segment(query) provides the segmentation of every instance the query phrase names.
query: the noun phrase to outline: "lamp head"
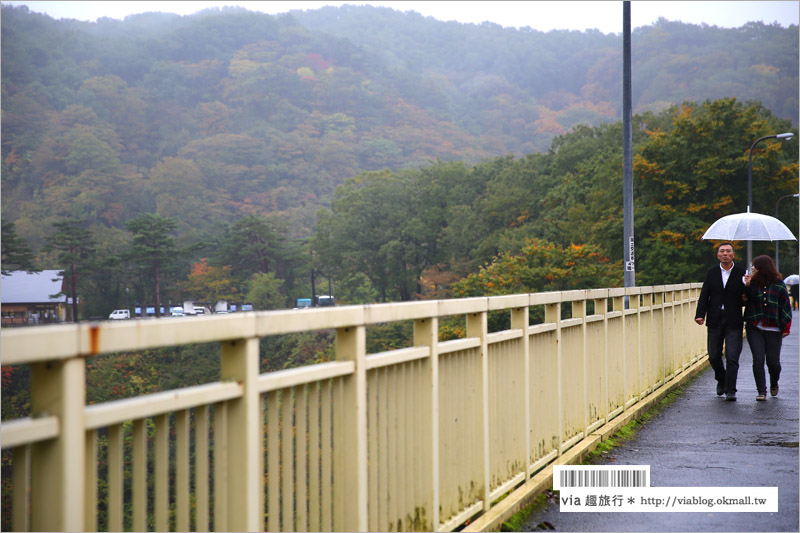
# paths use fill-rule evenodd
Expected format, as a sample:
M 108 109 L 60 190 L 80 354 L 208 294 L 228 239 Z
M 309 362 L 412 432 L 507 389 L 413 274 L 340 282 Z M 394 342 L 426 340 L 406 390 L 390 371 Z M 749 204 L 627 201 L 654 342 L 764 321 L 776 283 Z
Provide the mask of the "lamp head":
M 777 133 L 776 138 L 783 139 L 789 139 L 793 137 L 794 135 L 793 133 L 789 132 L 785 133 L 778 134 Z

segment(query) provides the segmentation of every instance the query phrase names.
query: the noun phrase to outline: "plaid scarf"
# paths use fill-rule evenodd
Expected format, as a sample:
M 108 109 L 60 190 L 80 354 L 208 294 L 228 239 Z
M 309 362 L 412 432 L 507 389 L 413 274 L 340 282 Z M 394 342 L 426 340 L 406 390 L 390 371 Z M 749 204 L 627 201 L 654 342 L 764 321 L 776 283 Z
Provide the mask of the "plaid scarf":
M 748 300 L 743 319 L 752 325 L 760 321 L 765 326 L 778 328 L 783 332 L 788 333 L 791 325 L 792 313 L 788 292 L 784 283 L 780 280 L 768 286 L 763 288 L 752 285 L 746 289 Z

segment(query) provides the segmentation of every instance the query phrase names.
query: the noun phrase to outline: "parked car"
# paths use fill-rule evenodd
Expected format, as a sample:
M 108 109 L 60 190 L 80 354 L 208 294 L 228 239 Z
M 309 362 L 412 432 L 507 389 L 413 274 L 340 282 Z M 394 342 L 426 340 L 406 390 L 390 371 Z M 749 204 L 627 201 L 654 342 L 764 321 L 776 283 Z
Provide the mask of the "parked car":
M 335 306 L 335 300 L 334 296 L 328 295 L 320 295 L 316 296 L 317 306 L 322 307 L 331 306 Z
M 126 309 L 117 309 L 112 312 L 109 316 L 109 320 L 115 320 L 130 319 L 131 317 L 130 310 Z

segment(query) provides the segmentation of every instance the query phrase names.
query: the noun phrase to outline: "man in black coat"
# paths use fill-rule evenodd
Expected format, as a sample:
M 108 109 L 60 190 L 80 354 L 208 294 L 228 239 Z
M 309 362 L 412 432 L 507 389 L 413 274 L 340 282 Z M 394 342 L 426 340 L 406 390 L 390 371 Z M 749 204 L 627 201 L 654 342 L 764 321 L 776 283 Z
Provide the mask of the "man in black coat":
M 743 276 L 747 273 L 744 268 L 733 263 L 734 253 L 732 245 L 726 242 L 718 245 L 717 254 L 720 264 L 712 267 L 707 271 L 698 301 L 695 320 L 698 324 L 707 326 L 707 341 L 709 361 L 714 370 L 717 383 L 717 395 L 725 394 L 728 401 L 736 401 L 736 384 L 743 338 L 742 297 L 744 290 Z M 722 360 L 723 342 L 725 347 L 725 364 Z

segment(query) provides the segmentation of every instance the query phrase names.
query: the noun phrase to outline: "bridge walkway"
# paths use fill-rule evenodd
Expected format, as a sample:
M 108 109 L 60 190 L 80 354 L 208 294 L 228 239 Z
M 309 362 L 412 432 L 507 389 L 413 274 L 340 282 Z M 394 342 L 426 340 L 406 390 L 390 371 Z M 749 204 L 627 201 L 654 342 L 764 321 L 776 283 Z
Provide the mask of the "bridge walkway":
M 780 394 L 763 402 L 754 401 L 757 393 L 752 373 L 752 357 L 747 340 L 743 343 L 737 387 L 737 402 L 729 402 L 715 394 L 715 379 L 710 367 L 697 376 L 684 390 L 681 396 L 653 418 L 629 439 L 592 464 L 631 465 L 651 465 L 651 486 L 672 487 L 765 487 L 778 486 L 779 504 L 777 513 L 732 513 L 715 511 L 684 513 L 651 512 L 647 513 L 584 513 L 560 512 L 558 503 L 554 503 L 528 517 L 522 531 L 554 529 L 558 531 L 612 532 L 633 531 L 733 531 L 742 532 L 765 531 L 799 531 L 800 502 L 798 483 L 800 479 L 798 449 L 800 350 L 800 323 L 798 311 L 794 311 L 792 334 L 784 339 L 781 356 Z

